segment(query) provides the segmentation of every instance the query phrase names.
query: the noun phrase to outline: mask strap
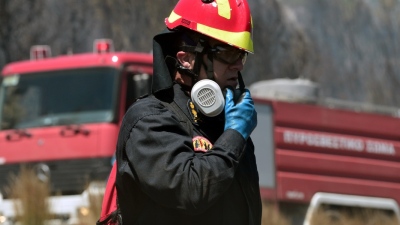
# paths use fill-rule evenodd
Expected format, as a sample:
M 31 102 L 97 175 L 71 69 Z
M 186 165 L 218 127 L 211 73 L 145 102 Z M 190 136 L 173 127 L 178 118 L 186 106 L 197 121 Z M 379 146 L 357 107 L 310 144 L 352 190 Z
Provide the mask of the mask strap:
M 202 59 L 204 54 L 205 48 L 205 41 L 202 39 L 200 39 L 196 46 L 194 51 L 195 53 L 195 63 L 194 65 L 193 72 L 195 75 L 196 76 L 192 77 L 192 82 L 193 86 L 198 80 L 198 77 L 200 73 L 201 67 L 202 63 L 203 65 L 203 61 Z
M 213 62 L 213 59 L 212 52 L 209 51 L 207 55 L 207 62 L 203 62 L 203 65 L 205 69 L 207 74 L 207 78 L 211 80 L 214 80 Z

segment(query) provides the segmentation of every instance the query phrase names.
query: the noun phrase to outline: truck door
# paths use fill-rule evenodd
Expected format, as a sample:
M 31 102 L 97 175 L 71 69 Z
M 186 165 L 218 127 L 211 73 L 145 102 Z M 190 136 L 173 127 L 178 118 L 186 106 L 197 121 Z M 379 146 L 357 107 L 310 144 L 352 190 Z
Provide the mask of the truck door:
M 125 67 L 123 73 L 121 85 L 120 99 L 120 118 L 119 123 L 121 122 L 123 117 L 125 113 L 134 101 L 141 96 L 151 93 L 152 73 L 152 65 L 143 65 L 139 66 L 135 65 L 130 65 Z

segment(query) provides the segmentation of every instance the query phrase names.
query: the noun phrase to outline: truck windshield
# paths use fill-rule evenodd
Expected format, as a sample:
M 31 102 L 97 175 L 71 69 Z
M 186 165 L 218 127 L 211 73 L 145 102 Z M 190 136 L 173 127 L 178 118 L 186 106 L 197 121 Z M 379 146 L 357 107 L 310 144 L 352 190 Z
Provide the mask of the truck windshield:
M 4 77 L 0 89 L 0 129 L 18 129 L 35 127 L 104 122 L 109 122 L 113 120 L 115 112 L 118 76 L 116 76 L 117 70 L 113 68 L 91 68 L 87 69 L 80 69 L 48 72 L 25 74 L 19 74 Z

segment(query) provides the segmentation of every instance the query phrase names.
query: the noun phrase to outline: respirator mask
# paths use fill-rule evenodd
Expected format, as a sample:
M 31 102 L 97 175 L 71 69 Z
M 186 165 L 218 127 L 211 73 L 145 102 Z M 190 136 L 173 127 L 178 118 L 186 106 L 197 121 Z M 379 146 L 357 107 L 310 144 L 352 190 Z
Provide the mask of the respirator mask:
M 196 108 L 200 110 L 202 114 L 208 117 L 214 117 L 220 114 L 224 109 L 225 103 L 225 99 L 222 91 L 219 86 L 215 81 L 208 79 L 204 79 L 197 82 L 193 87 L 191 93 L 191 97 L 192 101 L 196 107 Z
M 191 99 L 194 104 L 199 111 L 204 115 L 208 117 L 214 117 L 220 114 L 224 110 L 225 104 L 225 91 L 222 91 L 218 84 L 214 81 L 210 79 L 204 79 L 199 81 L 192 87 L 191 94 Z M 244 91 L 244 83 L 240 72 L 238 78 L 239 84 L 239 88 L 234 90 L 234 97 L 236 103 L 239 100 Z
M 236 48 L 226 44 L 216 45 L 212 47 L 204 47 L 206 45 L 204 40 L 200 40 L 196 47 L 190 46 L 186 46 L 182 47 L 183 50 L 196 53 L 196 62 L 200 62 L 194 65 L 194 72 L 186 69 L 181 66 L 177 66 L 181 73 L 189 74 L 193 79 L 195 81 L 200 70 L 200 66 L 203 64 L 209 79 L 204 79 L 197 81 L 191 90 L 191 99 L 197 109 L 204 115 L 208 117 L 214 117 L 219 115 L 224 110 L 225 104 L 225 91 L 222 91 L 218 84 L 212 79 L 213 75 L 213 67 L 212 60 L 215 59 L 225 64 L 233 64 L 240 59 L 244 65 L 247 57 L 247 52 Z M 243 80 L 240 71 L 238 73 L 238 78 L 239 88 L 234 90 L 234 99 L 236 103 L 238 98 L 239 99 L 245 88 Z M 210 63 L 203 63 L 202 58 L 205 51 Z

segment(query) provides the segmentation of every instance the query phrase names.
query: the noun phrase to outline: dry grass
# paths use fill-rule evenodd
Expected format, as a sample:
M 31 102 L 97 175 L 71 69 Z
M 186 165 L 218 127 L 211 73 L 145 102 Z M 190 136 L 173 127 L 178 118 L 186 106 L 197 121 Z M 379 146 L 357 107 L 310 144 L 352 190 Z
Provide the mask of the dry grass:
M 369 209 L 365 208 L 352 208 L 348 207 L 337 210 L 338 209 L 334 210 L 326 208 L 322 208 L 315 213 L 310 222 L 311 225 L 400 225 L 400 223 L 397 218 L 394 214 L 378 210 Z M 284 215 L 278 205 L 267 202 L 263 203 L 262 225 L 292 225 L 291 219 L 287 216 L 292 215 L 290 214 Z M 298 220 L 296 224 L 298 224 Z
M 38 179 L 33 169 L 23 166 L 20 171 L 19 175 L 11 175 L 10 183 L 7 190 L 12 198 L 15 199 L 14 203 L 16 218 L 21 225 L 43 225 L 46 220 L 50 218 L 49 208 L 49 204 L 47 200 L 50 194 L 50 190 L 49 186 L 47 182 L 43 182 Z
M 330 210 L 324 211 L 320 210 L 314 215 L 311 221 L 311 225 L 318 225 L 322 224 L 327 225 L 400 225 L 396 217 L 392 215 L 388 215 L 388 214 L 381 211 L 369 209 L 362 209 L 355 212 L 350 210 L 351 211 L 328 211 Z
M 88 196 L 89 200 L 89 206 L 88 210 L 87 215 L 83 216 L 81 214 L 81 217 L 79 219 L 80 225 L 92 224 L 96 224 L 97 220 L 100 218 L 101 208 L 102 200 L 103 202 L 104 191 L 100 193 L 95 191 L 96 192 L 90 192 Z
M 103 197 L 105 195 L 94 194 L 90 194 L 89 197 L 89 208 L 92 214 L 95 221 L 97 221 L 99 218 L 101 213 L 101 209 Z
M 51 218 L 49 205 L 47 200 L 50 194 L 50 189 L 48 184 L 38 180 L 33 169 L 26 167 L 22 167 L 20 173 L 16 176 L 11 176 L 8 192 L 13 199 L 17 199 L 20 201 L 15 201 L 15 205 L 16 218 L 20 225 L 42 225 L 46 223 L 45 221 Z M 345 210 L 340 211 L 326 210 L 320 210 L 314 216 L 311 221 L 311 225 L 400 225 L 396 218 L 381 211 L 366 209 L 357 211 Z M 86 225 L 95 224 L 100 215 L 103 196 L 101 189 L 97 189 L 88 193 L 89 202 L 89 206 L 86 213 L 81 215 L 79 219 L 80 225 Z M 291 225 L 290 218 L 285 217 L 280 211 L 278 206 L 272 203 L 263 202 L 262 225 Z
M 14 201 L 15 219 L 19 225 L 41 225 L 46 224 L 46 221 L 53 218 L 50 212 L 50 206 L 48 200 L 50 196 L 50 190 L 49 183 L 40 181 L 37 177 L 33 168 L 22 166 L 18 175 L 11 175 L 7 191 L 10 196 Z M 79 225 L 94 225 L 100 216 L 103 195 L 104 190 L 95 188 L 95 191 L 89 192 L 88 196 L 89 202 L 89 207 L 83 209 L 82 213 L 79 216 Z
M 289 220 L 284 217 L 279 211 L 277 207 L 272 203 L 263 202 L 262 222 L 262 225 L 290 225 L 290 224 Z

